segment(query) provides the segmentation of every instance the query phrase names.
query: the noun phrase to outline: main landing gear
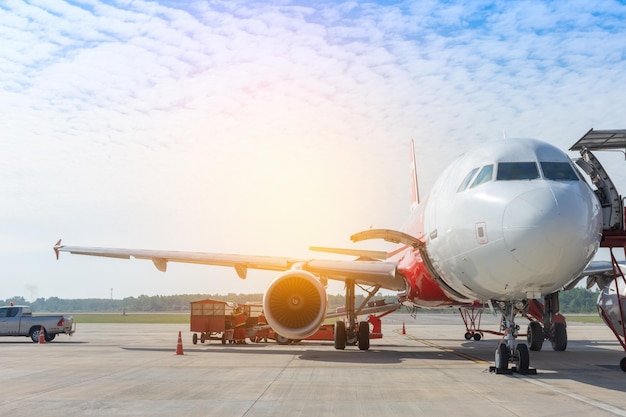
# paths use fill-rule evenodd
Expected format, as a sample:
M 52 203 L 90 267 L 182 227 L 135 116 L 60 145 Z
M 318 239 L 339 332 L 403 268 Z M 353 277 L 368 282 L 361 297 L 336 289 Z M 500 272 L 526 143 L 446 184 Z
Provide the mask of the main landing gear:
M 536 370 L 529 367 L 530 362 L 528 345 L 521 343 L 514 343 L 519 333 L 519 326 L 514 323 L 515 316 L 524 309 L 525 303 L 520 301 L 502 301 L 495 304 L 502 315 L 501 330 L 504 335 L 495 352 L 495 366 L 490 367 L 490 371 L 499 374 L 509 374 L 513 372 L 517 372 L 521 374 L 536 374 Z M 509 369 L 509 363 L 511 363 L 515 366 Z
M 369 350 L 370 346 L 370 330 L 368 321 L 364 321 L 358 322 L 358 313 L 376 293 L 381 287 L 376 285 L 372 290 L 367 290 L 368 295 L 358 309 L 355 306 L 355 284 L 354 280 L 346 280 L 346 311 L 347 321 L 340 320 L 335 323 L 334 330 L 334 348 L 340 350 L 344 350 L 347 345 L 358 345 L 360 350 Z
M 529 300 L 526 316 L 531 320 L 527 329 L 527 340 L 530 351 L 538 351 L 542 349 L 544 340 L 549 340 L 554 351 L 565 351 L 567 347 L 567 332 L 565 319 L 559 312 L 559 293 L 555 292 L 544 297 L 544 302 L 543 306 L 538 300 Z

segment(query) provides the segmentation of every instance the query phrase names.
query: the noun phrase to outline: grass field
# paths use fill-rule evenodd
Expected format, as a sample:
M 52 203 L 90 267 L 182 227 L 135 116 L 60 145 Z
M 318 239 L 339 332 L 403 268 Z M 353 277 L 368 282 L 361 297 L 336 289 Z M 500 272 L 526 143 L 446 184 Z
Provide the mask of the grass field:
M 172 313 L 128 313 L 125 315 L 119 314 L 78 313 L 73 315 L 75 323 L 116 323 L 141 324 L 145 323 L 174 324 L 189 324 L 190 320 L 190 314 Z
M 594 323 L 604 323 L 600 316 L 597 314 L 582 314 L 578 315 L 565 315 L 567 321 L 571 322 Z
M 128 313 L 124 315 L 117 313 L 118 314 L 78 313 L 73 315 L 74 319 L 76 323 L 117 323 L 140 324 L 144 323 L 177 324 L 189 324 L 190 320 L 190 313 Z M 595 323 L 602 323 L 601 318 L 596 314 L 585 315 L 566 315 L 566 319 L 570 322 Z M 332 319 L 330 323 L 334 323 L 336 319 Z M 462 322 L 459 318 L 459 324 L 462 325 Z

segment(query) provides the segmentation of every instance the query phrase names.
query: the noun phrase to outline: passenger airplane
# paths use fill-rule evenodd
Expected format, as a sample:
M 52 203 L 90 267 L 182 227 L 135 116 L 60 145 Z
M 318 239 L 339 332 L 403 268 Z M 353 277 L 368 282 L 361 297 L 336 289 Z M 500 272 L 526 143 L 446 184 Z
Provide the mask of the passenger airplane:
M 358 344 L 360 350 L 369 350 L 369 325 L 357 318 L 364 305 L 354 306 L 354 285 L 369 286 L 367 301 L 381 288 L 397 291 L 401 302 L 407 306 L 433 308 L 452 306 L 488 306 L 501 314 L 504 338 L 495 351 L 495 371 L 508 372 L 511 363 L 518 372 L 529 372 L 529 347 L 523 343 L 515 343 L 520 329 L 515 321 L 516 315 L 527 311 L 531 300 L 546 296 L 546 301 L 560 290 L 577 281 L 598 250 L 603 230 L 602 208 L 594 192 L 564 152 L 550 144 L 532 139 L 504 139 L 484 144 L 466 153 L 444 171 L 427 197 L 419 203 L 416 175 L 412 176 L 413 207 L 407 229 L 401 231 L 382 229 L 368 230 L 352 235 L 352 241 L 382 239 L 399 244 L 393 252 L 322 248 L 322 250 L 356 256 L 356 260 L 326 260 L 232 254 L 66 246 L 59 241 L 54 248 L 58 259 L 59 252 L 106 257 L 150 259 L 160 271 L 165 271 L 168 261 L 233 267 L 240 278 L 245 278 L 249 268 L 280 271 L 265 293 L 263 303 L 267 321 L 276 332 L 287 338 L 302 339 L 314 333 L 326 316 L 326 279 L 345 281 L 348 322 L 338 321 L 335 327 L 335 349 L 344 349 L 347 344 Z M 532 346 L 541 345 L 545 339 L 551 339 L 556 350 L 564 350 L 567 342 L 565 322 L 556 321 L 529 327 L 528 343 Z M 558 307 L 545 311 L 548 316 L 558 312 Z M 412 151 L 412 174 L 416 172 Z

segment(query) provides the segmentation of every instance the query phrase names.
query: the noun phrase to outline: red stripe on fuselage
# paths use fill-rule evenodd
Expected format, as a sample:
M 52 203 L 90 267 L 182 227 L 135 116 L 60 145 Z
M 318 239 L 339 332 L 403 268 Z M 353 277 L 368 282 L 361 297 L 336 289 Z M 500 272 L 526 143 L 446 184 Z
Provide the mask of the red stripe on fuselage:
M 404 276 L 409 285 L 409 291 L 407 295 L 407 301 L 421 307 L 439 307 L 458 303 L 447 296 L 428 271 L 424 263 L 418 250 L 414 250 L 408 247 L 399 261 L 398 272 Z

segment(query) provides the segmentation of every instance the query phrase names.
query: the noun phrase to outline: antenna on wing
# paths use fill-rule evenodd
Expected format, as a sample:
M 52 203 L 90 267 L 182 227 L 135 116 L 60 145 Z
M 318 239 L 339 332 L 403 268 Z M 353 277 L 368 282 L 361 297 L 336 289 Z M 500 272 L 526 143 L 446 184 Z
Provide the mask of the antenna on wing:
M 420 202 L 420 197 L 419 193 L 417 172 L 414 148 L 414 141 L 415 140 L 411 139 L 410 144 L 410 173 L 411 195 L 411 206 L 418 205 Z

